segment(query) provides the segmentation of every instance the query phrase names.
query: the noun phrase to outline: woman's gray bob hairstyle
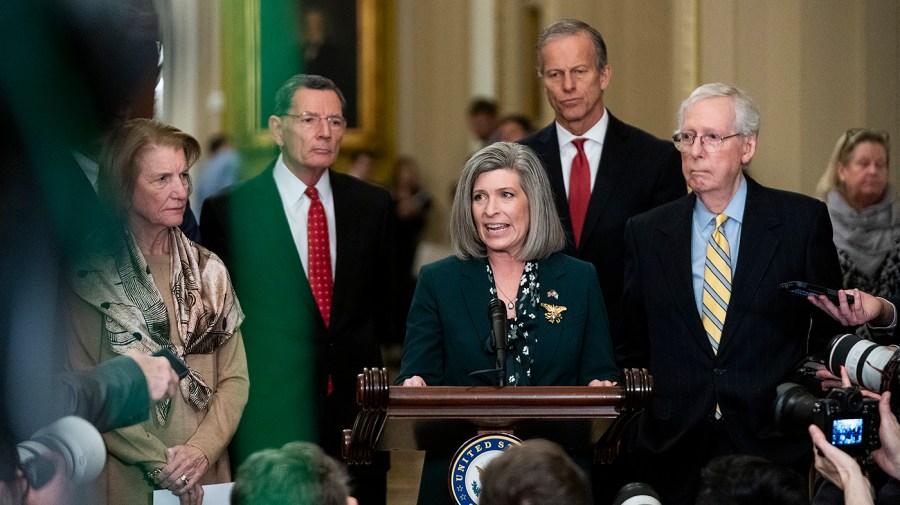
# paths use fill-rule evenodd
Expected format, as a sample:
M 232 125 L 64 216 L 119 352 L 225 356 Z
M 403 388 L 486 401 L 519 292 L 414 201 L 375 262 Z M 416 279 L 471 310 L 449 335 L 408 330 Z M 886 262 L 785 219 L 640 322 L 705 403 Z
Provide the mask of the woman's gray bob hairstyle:
M 565 233 L 557 213 L 549 181 L 539 159 L 530 148 L 511 142 L 497 142 L 480 150 L 470 158 L 462 170 L 456 189 L 450 215 L 450 236 L 453 253 L 460 259 L 487 257 L 487 248 L 480 238 L 472 213 L 472 197 L 475 181 L 481 174 L 498 169 L 512 169 L 519 175 L 520 183 L 528 202 L 530 226 L 517 260 L 524 261 L 543 259 L 565 247 Z

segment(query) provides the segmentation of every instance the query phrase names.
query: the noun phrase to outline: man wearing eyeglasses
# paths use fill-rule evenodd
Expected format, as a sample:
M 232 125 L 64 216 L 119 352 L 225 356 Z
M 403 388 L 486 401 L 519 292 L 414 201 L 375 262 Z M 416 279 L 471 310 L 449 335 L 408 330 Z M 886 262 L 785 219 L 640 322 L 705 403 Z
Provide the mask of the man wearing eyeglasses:
M 780 283 L 796 280 L 827 286 L 840 287 L 841 276 L 827 209 L 823 203 L 803 195 L 766 188 L 745 174 L 757 148 L 760 114 L 751 99 L 736 87 L 718 83 L 699 86 L 681 105 L 678 130 L 673 139 L 681 155 L 684 176 L 693 193 L 631 219 L 626 226 L 626 307 L 630 328 L 641 348 L 635 350 L 654 377 L 654 395 L 650 405 L 625 438 L 634 479 L 644 479 L 660 492 L 663 504 L 693 504 L 702 468 L 715 456 L 737 453 L 761 456 L 789 466 L 807 477 L 810 463 L 810 442 L 802 437 L 777 436 L 772 406 L 778 384 L 785 383 L 801 358 L 818 351 L 841 329 L 804 299 L 779 290 Z
M 625 352 L 629 331 L 622 316 L 624 257 L 623 232 L 628 218 L 687 194 L 678 154 L 671 144 L 623 122 L 611 114 L 604 106 L 603 95 L 612 78 L 605 42 L 597 30 L 582 21 L 568 19 L 557 22 L 546 28 L 539 37 L 537 53 L 539 74 L 555 116 L 554 122 L 519 143 L 532 148 L 540 158 L 549 176 L 558 212 L 567 234 L 566 253 L 595 265 L 609 319 L 611 335 L 618 364 L 627 367 L 636 364 Z
M 390 195 L 382 188 L 332 170 L 346 128 L 344 96 L 331 80 L 320 76 L 300 74 L 289 79 L 276 94 L 275 109 L 268 126 L 281 154 L 262 174 L 220 196 L 209 198 L 203 206 L 201 222 L 204 244 L 225 260 L 247 319 L 243 330 L 251 384 L 248 403 L 231 446 L 237 465 L 256 450 L 298 440 L 312 441 L 339 459 L 342 429 L 352 427 L 356 409 L 356 377 L 364 367 L 382 367 L 378 339 L 389 336 L 392 297 Z M 386 457 L 373 465 L 350 468 L 354 495 L 362 505 L 385 502 Z

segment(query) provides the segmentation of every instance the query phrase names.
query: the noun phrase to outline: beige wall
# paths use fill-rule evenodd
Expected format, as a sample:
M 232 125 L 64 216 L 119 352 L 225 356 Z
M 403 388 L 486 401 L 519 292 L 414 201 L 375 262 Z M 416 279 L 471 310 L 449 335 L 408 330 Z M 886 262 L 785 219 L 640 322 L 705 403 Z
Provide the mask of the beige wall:
M 562 17 L 579 17 L 598 27 L 608 42 L 614 82 L 606 96 L 608 106 L 615 114 L 660 136 L 671 135 L 675 102 L 672 86 L 676 69 L 671 63 L 673 51 L 670 41 L 674 37 L 671 19 L 675 6 L 667 2 L 605 2 L 599 10 L 592 1 L 557 1 L 499 0 L 495 2 L 496 54 L 480 55 L 494 60 L 498 70 L 495 74 L 495 91 L 502 113 L 523 112 L 529 114 L 539 127 L 552 121 L 552 111 L 546 103 L 534 66 L 534 32 Z M 472 88 L 470 81 L 480 77 L 468 74 L 468 57 L 479 47 L 471 47 L 465 23 L 447 23 L 448 19 L 467 20 L 469 15 L 469 3 L 461 1 L 428 2 L 397 0 L 397 53 L 400 76 L 398 84 L 398 153 L 414 155 L 426 170 L 425 181 L 436 202 L 427 234 L 427 239 L 446 243 L 448 192 L 469 152 L 465 108 L 472 97 L 467 91 Z
M 495 1 L 497 38 L 495 59 L 498 98 L 503 112 L 531 111 L 534 98 L 533 42 L 523 42 L 530 16 L 536 12 L 541 27 L 563 17 L 578 17 L 599 28 L 607 43 L 614 78 L 604 100 L 615 115 L 661 137 L 669 137 L 674 127 L 678 104 L 698 84 L 719 80 L 741 86 L 758 101 L 763 119 L 759 148 L 750 173 L 766 185 L 812 194 L 837 137 L 850 126 L 870 126 L 887 130 L 895 139 L 900 137 L 900 37 L 900 8 L 897 3 L 878 0 L 671 0 L 666 1 L 624 0 L 499 0 Z M 465 24 L 468 1 L 397 1 L 398 17 L 416 21 L 398 24 L 398 31 L 409 33 L 396 39 L 411 44 L 396 50 L 402 75 L 398 98 L 398 131 L 399 151 L 417 156 L 429 170 L 426 181 L 439 202 L 427 236 L 433 240 L 446 241 L 446 205 L 443 198 L 465 154 L 466 125 L 464 113 L 471 76 L 466 75 L 469 47 Z M 538 96 L 540 109 L 533 117 L 543 126 L 553 118 L 544 96 Z M 895 184 L 899 181 L 897 155 L 891 162 Z
M 750 172 L 764 184 L 812 194 L 837 138 L 849 127 L 866 126 L 884 129 L 895 138 L 900 134 L 900 113 L 897 96 L 900 91 L 900 41 L 898 37 L 900 10 L 896 2 L 829 0 L 825 1 L 703 0 L 699 3 L 701 81 L 723 80 L 743 86 L 759 103 L 763 122 L 757 151 Z M 891 162 L 894 185 L 898 182 L 897 156 Z
M 397 97 L 398 105 L 395 121 L 397 132 L 397 155 L 409 155 L 417 159 L 423 171 L 422 178 L 433 198 L 428 235 L 431 240 L 446 243 L 446 227 L 450 188 L 456 179 L 456 175 L 468 156 L 468 132 L 465 112 L 469 97 L 469 48 L 466 43 L 468 11 L 468 1 L 445 1 L 397 0 L 396 33 L 398 63 Z
M 424 169 L 423 180 L 436 201 L 426 238 L 445 243 L 449 190 L 470 151 L 465 109 L 474 90 L 493 89 L 503 113 L 526 112 L 542 127 L 553 118 L 534 70 L 534 36 L 544 26 L 563 17 L 578 17 L 599 28 L 607 42 L 613 77 L 604 101 L 617 116 L 662 138 L 671 135 L 679 102 L 697 85 L 717 79 L 744 87 L 758 102 L 763 118 L 759 148 L 750 170 L 763 184 L 812 194 L 836 138 L 850 126 L 870 126 L 886 130 L 896 139 L 900 138 L 900 2 L 878 0 L 493 0 L 493 17 L 471 0 L 377 0 L 380 20 L 388 20 L 378 53 L 379 80 L 385 85 L 378 101 L 385 131 L 381 132 L 384 153 L 414 156 Z M 175 69 L 167 95 L 167 118 L 203 139 L 218 127 L 219 113 L 206 107 L 207 96 L 218 88 L 223 65 L 216 62 L 218 35 L 204 20 L 214 18 L 216 2 L 157 0 L 179 16 L 168 36 L 178 41 L 178 54 L 171 54 Z M 485 23 L 478 23 L 478 40 L 493 36 L 494 54 L 479 46 L 471 35 L 475 23 L 486 16 L 492 17 L 493 34 L 485 34 Z M 489 59 L 497 69 L 489 79 L 474 71 L 473 58 Z M 894 184 L 900 182 L 896 152 L 891 164 Z M 223 19 L 222 28 L 235 26 Z

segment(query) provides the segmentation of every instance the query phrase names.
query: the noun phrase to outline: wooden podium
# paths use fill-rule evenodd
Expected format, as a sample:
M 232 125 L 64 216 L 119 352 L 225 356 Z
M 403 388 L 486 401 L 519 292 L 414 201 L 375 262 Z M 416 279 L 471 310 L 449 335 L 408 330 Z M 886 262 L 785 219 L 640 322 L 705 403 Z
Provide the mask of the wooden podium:
M 524 439 L 540 437 L 550 439 L 566 447 L 593 448 L 594 461 L 609 463 L 618 455 L 622 430 L 625 424 L 648 403 L 652 392 L 652 378 L 646 369 L 626 369 L 621 384 L 613 387 L 534 386 L 520 387 L 479 386 L 439 386 L 413 387 L 391 386 L 385 369 L 364 369 L 357 382 L 357 401 L 361 408 L 352 428 L 343 430 L 343 457 L 350 464 L 369 464 L 376 450 L 407 449 L 440 451 L 452 454 L 462 443 L 477 435 L 491 433 L 506 433 Z

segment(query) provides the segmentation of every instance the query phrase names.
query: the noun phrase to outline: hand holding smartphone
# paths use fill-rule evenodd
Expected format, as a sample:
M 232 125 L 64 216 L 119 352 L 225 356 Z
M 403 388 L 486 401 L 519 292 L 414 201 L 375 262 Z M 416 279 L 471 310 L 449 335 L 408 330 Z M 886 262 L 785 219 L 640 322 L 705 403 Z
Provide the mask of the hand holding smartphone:
M 798 296 L 806 297 L 811 294 L 822 295 L 827 296 L 830 301 L 836 305 L 839 305 L 838 290 L 831 289 L 801 281 L 791 281 L 780 284 L 780 288 Z M 848 293 L 846 295 L 848 304 L 854 304 L 854 296 Z
M 162 348 L 152 354 L 154 356 L 158 356 L 165 357 L 169 362 L 179 379 L 183 379 L 189 372 L 188 368 L 184 361 L 179 358 L 167 348 Z

